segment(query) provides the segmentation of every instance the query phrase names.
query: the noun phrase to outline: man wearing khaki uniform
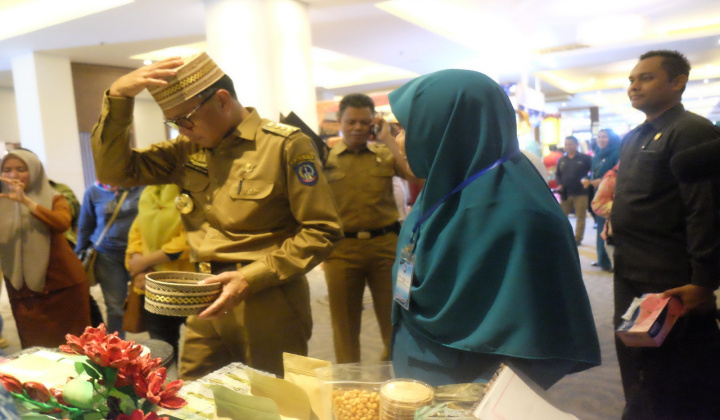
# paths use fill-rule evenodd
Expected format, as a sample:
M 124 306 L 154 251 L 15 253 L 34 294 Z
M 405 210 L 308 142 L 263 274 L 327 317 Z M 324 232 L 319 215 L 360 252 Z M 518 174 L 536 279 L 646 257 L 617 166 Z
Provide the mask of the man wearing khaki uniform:
M 410 172 L 406 159 L 395 140 L 389 133 L 389 125 L 380 118 L 375 118 L 374 101 L 364 94 L 353 94 L 345 96 L 340 103 L 338 116 L 343 138 L 332 148 L 325 165 L 325 173 L 338 206 L 346 236 L 323 264 L 328 288 L 336 361 L 340 363 L 360 362 L 360 345 L 359 340 L 363 297 L 366 284 L 372 295 L 374 308 L 385 347 L 384 358 L 388 355 L 391 332 L 392 282 L 392 269 L 395 259 L 399 229 L 398 212 L 393 190 L 393 176 L 399 175 L 406 179 L 417 180 Z M 377 138 L 380 143 L 368 144 L 372 126 L 378 127 Z
M 297 129 L 262 119 L 254 109 L 243 107 L 237 100 L 232 82 L 206 54 L 202 53 L 186 59 L 172 58 L 136 70 L 116 80 L 106 94 L 100 121 L 93 131 L 92 140 L 98 178 L 104 182 L 125 186 L 174 183 L 183 190 L 177 201 L 191 249 L 191 259 L 197 262 L 199 271 L 216 274 L 204 282 L 220 282 L 224 287 L 219 298 L 198 316 L 189 318 L 180 369 L 181 378 L 194 379 L 236 360 L 282 376 L 282 352 L 306 355 L 312 327 L 308 285 L 304 274 L 326 257 L 342 234 L 336 208 L 311 141 Z M 180 134 L 176 139 L 156 144 L 145 150 L 130 150 L 129 130 L 132 120 L 133 98 L 146 87 L 163 110 L 168 125 L 177 128 Z

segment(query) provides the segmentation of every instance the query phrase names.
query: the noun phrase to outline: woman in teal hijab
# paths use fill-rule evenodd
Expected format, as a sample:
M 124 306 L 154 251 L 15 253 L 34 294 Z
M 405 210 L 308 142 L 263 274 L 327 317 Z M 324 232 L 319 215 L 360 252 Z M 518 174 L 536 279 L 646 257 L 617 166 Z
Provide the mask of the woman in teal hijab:
M 591 179 L 583 179 L 582 181 L 585 188 L 593 186 L 593 194 L 590 198 L 591 202 L 596 193 L 604 175 L 618 163 L 621 140 L 620 136 L 610 129 L 602 129 L 598 131 L 591 164 Z M 599 216 L 593 213 L 596 226 L 597 235 L 596 236 L 597 261 L 591 264 L 597 266 L 606 271 L 612 271 L 612 264 L 608 254 L 605 248 L 605 241 L 601 236 L 605 226 L 606 219 Z
M 465 70 L 444 70 L 414 79 L 389 95 L 392 111 L 405 130 L 405 150 L 411 170 L 426 182 L 402 228 L 393 278 L 397 279 L 398 267 L 408 248 L 412 250 L 414 265 L 407 309 L 395 301 L 392 358 L 396 376 L 419 379 L 434 385 L 487 381 L 503 361 L 509 361 L 546 389 L 568 373 L 581 371 L 600 364 L 599 344 L 588 298 L 582 279 L 578 255 L 571 226 L 548 188 L 531 164 L 519 151 L 514 111 L 504 90 L 484 74 Z

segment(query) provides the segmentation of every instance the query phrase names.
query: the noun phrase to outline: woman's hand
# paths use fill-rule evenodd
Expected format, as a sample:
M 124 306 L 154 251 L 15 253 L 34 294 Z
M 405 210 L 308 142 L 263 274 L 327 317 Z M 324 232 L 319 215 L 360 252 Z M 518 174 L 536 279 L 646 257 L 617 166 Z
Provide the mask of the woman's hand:
M 138 253 L 134 253 L 128 261 L 128 270 L 131 276 L 134 277 L 143 272 L 147 268 L 147 264 L 143 261 L 143 255 Z
M 0 180 L 7 186 L 8 192 L 0 193 L 0 198 L 4 198 L 21 203 L 27 207 L 31 213 L 34 213 L 37 207 L 36 203 L 26 196 L 24 191 L 26 187 L 23 182 L 17 179 L 11 178 L 0 177 Z
M 132 283 L 133 287 L 140 290 L 145 290 L 145 284 L 146 276 L 149 272 L 150 271 L 147 271 L 136 274 L 133 278 Z
M 0 197 L 5 198 L 22 203 L 26 197 L 24 193 L 25 185 L 19 179 L 0 177 L 0 181 L 4 182 L 7 187 L 8 192 L 0 193 Z M 5 188 L 2 189 L 5 190 Z
M 401 169 L 401 177 L 409 181 L 420 183 L 425 181 L 415 176 L 409 166 L 405 151 L 405 132 L 401 131 L 395 138 L 390 131 L 390 124 L 380 117 L 376 117 L 373 121 L 373 124 L 378 128 L 375 140 L 387 146 L 395 158 Z

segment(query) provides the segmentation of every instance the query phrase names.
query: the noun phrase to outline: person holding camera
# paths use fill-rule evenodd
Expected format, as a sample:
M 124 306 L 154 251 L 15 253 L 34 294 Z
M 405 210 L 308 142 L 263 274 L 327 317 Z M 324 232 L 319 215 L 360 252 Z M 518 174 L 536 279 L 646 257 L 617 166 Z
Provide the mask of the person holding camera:
M 35 154 L 26 150 L 14 150 L 5 155 L 2 161 L 2 191 L 0 195 L 0 249 L 0 263 L 3 269 L 13 316 L 15 320 L 22 348 L 37 346 L 54 347 L 64 343 L 66 334 L 81 334 L 90 322 L 89 293 L 84 270 L 64 235 L 71 225 L 71 212 L 67 200 L 50 185 L 41 162 Z

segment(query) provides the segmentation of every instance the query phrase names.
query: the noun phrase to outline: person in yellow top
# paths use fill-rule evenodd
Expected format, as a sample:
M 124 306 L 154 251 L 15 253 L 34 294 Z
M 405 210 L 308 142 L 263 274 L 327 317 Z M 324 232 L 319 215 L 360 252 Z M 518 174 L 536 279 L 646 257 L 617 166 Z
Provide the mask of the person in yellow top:
M 311 140 L 298 129 L 261 118 L 256 109 L 244 107 L 238 100 L 232 81 L 205 52 L 185 59 L 175 57 L 142 67 L 117 79 L 105 94 L 100 118 L 91 135 L 97 175 L 101 181 L 123 186 L 174 183 L 181 189 L 177 202 L 191 250 L 190 257 L 200 271 L 215 274 L 204 282 L 223 283 L 222 293 L 216 301 L 198 316 L 188 318 L 179 372 L 183 379 L 198 378 L 233 361 L 238 361 L 260 370 L 283 375 L 282 352 L 305 355 L 312 328 L 308 285 L 305 274 L 327 256 L 342 235 L 338 213 Z M 134 97 L 147 87 L 166 116 L 165 124 L 180 130 L 177 138 L 156 144 L 145 150 L 131 150 L 129 137 Z
M 131 225 L 128 235 L 128 244 L 126 252 L 126 266 L 132 278 L 132 286 L 137 294 L 144 295 L 145 277 L 148 273 L 156 271 L 195 271 L 195 265 L 189 261 L 190 250 L 179 213 L 174 203 L 180 191 L 176 184 L 166 184 L 146 187 L 141 194 L 138 205 L 138 215 Z M 173 346 L 175 361 L 179 355 L 180 328 L 185 321 L 184 317 L 167 316 L 145 311 L 143 314 L 147 330 L 151 338 L 163 341 Z
M 411 172 L 394 136 L 390 135 L 389 124 L 381 118 L 376 118 L 374 102 L 369 96 L 362 94 L 349 94 L 340 101 L 338 116 L 343 139 L 332 147 L 325 166 L 325 172 L 339 210 L 346 236 L 323 264 L 328 288 L 336 362 L 341 363 L 359 362 L 361 357 L 359 341 L 364 290 L 367 285 L 372 295 L 374 307 L 385 349 L 383 357 L 387 359 L 391 335 L 392 279 L 392 269 L 395 259 L 398 234 L 400 227 L 398 210 L 393 191 L 393 176 L 398 175 L 408 180 L 419 181 Z M 377 127 L 377 142 L 368 143 L 373 127 Z

